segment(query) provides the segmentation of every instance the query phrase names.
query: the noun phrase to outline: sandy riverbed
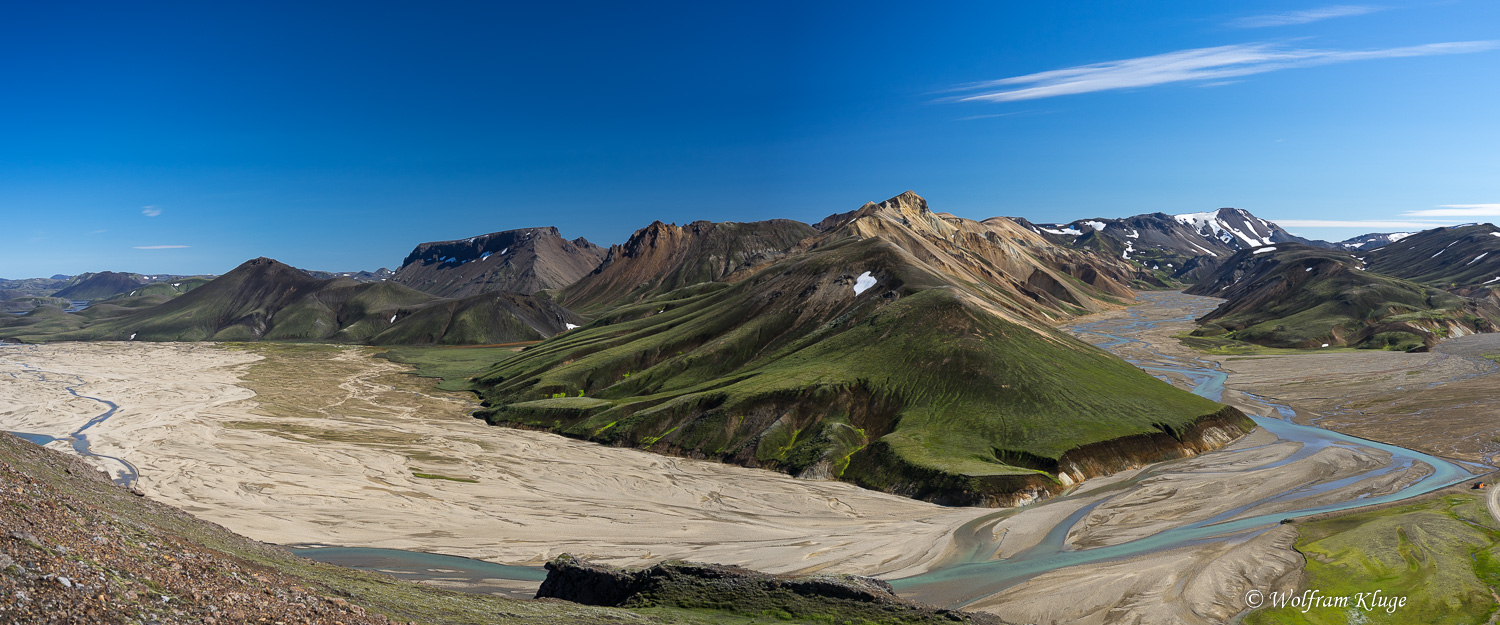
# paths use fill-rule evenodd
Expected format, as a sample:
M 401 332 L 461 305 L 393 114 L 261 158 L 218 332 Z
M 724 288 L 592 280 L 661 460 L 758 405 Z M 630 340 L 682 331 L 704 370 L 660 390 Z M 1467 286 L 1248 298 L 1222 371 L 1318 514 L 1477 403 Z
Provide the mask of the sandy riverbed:
M 474 403 L 454 394 L 417 395 L 424 383 L 401 374 L 404 367 L 370 357 L 363 348 L 340 348 L 307 370 L 309 392 L 300 399 L 303 417 L 267 406 L 239 380 L 259 354 L 206 344 L 85 343 L 0 348 L 0 374 L 16 374 L 0 386 L 0 429 L 64 436 L 103 410 L 98 403 L 71 398 L 63 389 L 81 380 L 80 391 L 120 404 L 117 415 L 89 431 L 96 451 L 129 459 L 140 469 L 140 487 L 149 495 L 256 539 L 279 543 L 316 543 L 418 550 L 535 565 L 565 551 L 623 565 L 674 557 L 738 564 L 770 571 L 808 571 L 829 567 L 859 573 L 917 572 L 943 552 L 954 528 L 988 510 L 945 508 L 835 482 L 800 480 L 781 474 L 591 444 L 550 434 L 489 426 L 467 416 Z M 414 477 L 413 471 L 477 480 L 473 483 Z

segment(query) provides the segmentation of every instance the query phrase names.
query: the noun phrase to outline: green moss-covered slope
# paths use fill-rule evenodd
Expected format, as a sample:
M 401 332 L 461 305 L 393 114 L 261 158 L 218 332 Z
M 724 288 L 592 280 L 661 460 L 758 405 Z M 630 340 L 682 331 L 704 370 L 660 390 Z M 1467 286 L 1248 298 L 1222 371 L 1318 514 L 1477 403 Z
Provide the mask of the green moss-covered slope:
M 1295 524 L 1301 535 L 1295 547 L 1307 557 L 1303 587 L 1331 597 L 1350 597 L 1348 607 L 1270 607 L 1251 613 L 1244 621 L 1249 624 L 1342 624 L 1346 623 L 1391 624 L 1480 624 L 1491 622 L 1500 605 L 1493 590 L 1500 586 L 1500 527 L 1487 511 L 1482 494 L 1450 493 L 1417 502 L 1350 515 Z M 1371 609 L 1377 598 L 1385 600 L 1404 599 L 1399 607 L 1384 606 Z

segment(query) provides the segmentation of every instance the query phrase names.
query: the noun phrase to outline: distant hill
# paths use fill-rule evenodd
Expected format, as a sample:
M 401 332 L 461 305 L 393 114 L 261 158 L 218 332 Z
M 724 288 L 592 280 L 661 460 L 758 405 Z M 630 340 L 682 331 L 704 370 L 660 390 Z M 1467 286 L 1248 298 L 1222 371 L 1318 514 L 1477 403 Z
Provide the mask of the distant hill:
M 760 266 L 782 256 L 795 245 L 817 231 L 806 224 L 791 220 L 778 219 L 747 223 L 698 221 L 682 226 L 657 221 L 635 232 L 625 244 L 611 246 L 598 267 L 562 290 L 559 299 L 564 305 L 581 310 L 597 309 L 608 305 L 632 302 L 694 284 L 719 281 L 739 272 Z
M 308 274 L 319 279 L 347 278 L 359 282 L 372 282 L 385 281 L 394 277 L 395 271 L 382 267 L 374 271 L 330 272 L 326 271 L 304 270 Z
M 554 303 L 529 296 L 477 297 L 456 301 L 437 297 L 390 282 L 361 283 L 347 278 L 319 280 L 308 273 L 270 259 L 258 258 L 179 296 L 139 295 L 100 305 L 98 312 L 60 317 L 50 314 L 0 321 L 0 338 L 19 338 L 23 340 L 118 340 L 193 341 L 296 340 L 356 343 L 502 343 L 542 339 L 565 329 L 568 323 L 581 323 L 581 319 Z M 147 285 L 140 290 L 148 290 L 162 285 Z
M 54 293 L 53 297 L 71 300 L 89 300 L 102 299 L 127 292 L 148 282 L 138 274 L 121 273 L 105 271 L 100 273 L 84 274 L 79 276 L 82 280 Z
M 1474 294 L 1492 287 L 1500 287 L 1500 229 L 1491 224 L 1471 225 L 1427 230 L 1399 239 L 1399 243 L 1388 244 L 1365 255 L 1371 270 L 1405 278 L 1423 284 L 1467 294 Z
M 0 299 L 0 312 L 11 313 L 25 313 L 42 306 L 49 306 L 64 309 L 70 306 L 70 302 L 64 298 L 23 296 L 14 298 Z
M 604 258 L 604 250 L 580 237 L 571 241 L 563 239 L 555 226 L 503 231 L 460 240 L 424 243 L 417 246 L 406 258 L 391 280 L 421 291 L 442 297 L 464 297 L 481 293 L 500 291 L 528 294 L 567 286 L 595 269 Z
M 0 279 L 0 300 L 28 297 L 46 297 L 67 286 L 73 281 L 73 277 L 59 274 L 50 278 Z
M 1066 224 L 1034 224 L 1018 219 L 1024 226 L 1056 243 L 1120 258 L 1136 265 L 1142 279 L 1165 285 L 1171 282 L 1195 282 L 1209 273 L 1217 264 L 1240 250 L 1286 242 L 1293 242 L 1325 247 L 1332 245 L 1304 239 L 1291 234 L 1279 226 L 1241 209 L 1221 208 L 1215 211 L 1174 215 L 1156 213 L 1117 219 L 1104 218 L 1079 220 Z
M 1378 273 L 1351 253 L 1296 244 L 1280 244 L 1240 252 L 1225 261 L 1215 272 L 1186 291 L 1190 294 L 1216 296 L 1228 300 L 1198 322 L 1203 326 L 1193 332 L 1195 336 L 1226 338 L 1275 347 L 1313 348 L 1347 346 L 1409 350 L 1429 347 L 1442 338 L 1492 330 L 1500 319 L 1500 309 L 1488 302 L 1475 301 L 1403 279 Z
M 1338 243 L 1338 247 L 1350 250 L 1365 251 L 1374 250 L 1390 243 L 1397 242 L 1416 233 L 1410 232 L 1397 232 L 1393 233 L 1373 233 L 1357 236 Z
M 864 486 L 948 504 L 1015 504 L 1055 494 L 1076 480 L 1216 447 L 1254 426 L 1238 412 L 1168 385 L 1108 353 L 1052 329 L 1052 323 L 1086 312 L 1119 308 L 1130 293 L 1116 277 L 1130 272 L 1122 263 L 1054 245 L 1008 220 L 978 222 L 930 212 L 924 199 L 910 192 L 819 223 L 822 231 L 735 280 L 699 282 L 603 311 L 595 320 L 501 361 L 474 381 L 486 407 L 479 414 L 493 423 L 540 428 L 601 442 L 774 469 L 806 477 L 835 477 Z M 654 226 L 636 238 L 647 253 L 653 240 L 665 251 L 715 248 L 681 243 L 715 236 Z M 766 240 L 785 242 L 806 232 L 803 228 L 749 225 Z M 709 275 L 724 275 L 739 257 L 722 253 Z M 616 261 L 655 257 L 621 250 Z M 674 269 L 685 265 L 656 261 L 649 266 Z

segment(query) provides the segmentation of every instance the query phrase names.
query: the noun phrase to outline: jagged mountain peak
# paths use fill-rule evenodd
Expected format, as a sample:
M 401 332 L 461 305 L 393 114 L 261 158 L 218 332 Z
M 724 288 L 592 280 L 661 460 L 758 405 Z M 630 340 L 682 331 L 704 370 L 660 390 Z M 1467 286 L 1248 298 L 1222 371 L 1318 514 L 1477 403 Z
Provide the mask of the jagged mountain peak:
M 1269 221 L 1255 216 L 1246 210 L 1226 207 L 1207 212 L 1173 215 L 1174 219 L 1193 228 L 1201 235 L 1219 240 L 1229 247 L 1236 249 L 1259 247 L 1285 241 L 1298 241 L 1302 240 Z
M 657 221 L 637 231 L 623 244 L 611 246 L 601 263 L 592 271 L 564 289 L 559 300 L 581 310 L 596 309 L 613 303 L 636 300 L 694 284 L 726 280 L 744 270 L 762 265 L 780 257 L 802 240 L 816 233 L 813 228 L 801 222 L 783 219 L 753 222 L 726 222 L 694 221 L 683 226 Z

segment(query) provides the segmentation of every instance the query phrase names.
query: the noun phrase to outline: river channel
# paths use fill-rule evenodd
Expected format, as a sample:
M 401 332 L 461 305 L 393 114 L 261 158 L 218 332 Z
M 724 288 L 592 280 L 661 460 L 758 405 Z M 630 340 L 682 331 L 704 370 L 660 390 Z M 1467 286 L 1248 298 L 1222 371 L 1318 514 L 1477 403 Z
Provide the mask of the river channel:
M 134 486 L 138 476 L 138 470 L 133 464 L 122 458 L 97 453 L 92 450 L 86 431 L 104 422 L 116 414 L 119 405 L 104 399 L 83 395 L 78 389 L 84 382 L 76 376 L 67 376 L 74 378 L 74 383 L 65 387 L 66 392 L 75 397 L 99 403 L 103 411 L 89 420 L 65 437 L 56 437 L 48 435 L 15 431 L 9 432 L 29 442 L 44 446 L 59 441 L 68 443 L 77 455 L 93 458 L 106 464 L 115 464 L 112 481 L 128 488 Z M 39 376 L 58 375 L 46 372 L 25 363 L 17 361 L 26 374 Z

